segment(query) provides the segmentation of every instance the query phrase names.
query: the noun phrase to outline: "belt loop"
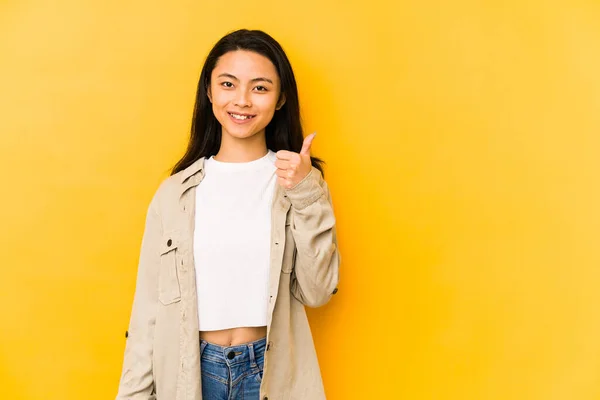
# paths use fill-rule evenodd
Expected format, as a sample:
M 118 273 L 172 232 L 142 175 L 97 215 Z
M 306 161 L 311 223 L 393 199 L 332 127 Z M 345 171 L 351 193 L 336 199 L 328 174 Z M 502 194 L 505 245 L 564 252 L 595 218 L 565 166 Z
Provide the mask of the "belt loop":
M 255 360 L 254 345 L 253 343 L 250 343 L 246 346 L 248 346 L 251 367 L 256 367 L 257 365 Z
M 200 356 L 202 356 L 203 352 L 206 347 L 208 343 L 206 341 L 202 340 L 200 342 Z

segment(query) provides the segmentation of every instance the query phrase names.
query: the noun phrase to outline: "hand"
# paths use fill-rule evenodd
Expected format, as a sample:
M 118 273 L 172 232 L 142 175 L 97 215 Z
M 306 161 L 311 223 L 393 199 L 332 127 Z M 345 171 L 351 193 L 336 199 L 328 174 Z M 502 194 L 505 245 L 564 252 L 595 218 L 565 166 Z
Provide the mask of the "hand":
M 302 149 L 299 153 L 283 150 L 281 150 L 276 153 L 277 159 L 275 163 L 277 169 L 276 173 L 278 177 L 277 181 L 284 189 L 290 189 L 294 187 L 308 175 L 312 167 L 310 155 L 310 150 L 312 142 L 316 134 L 316 132 L 304 138 Z

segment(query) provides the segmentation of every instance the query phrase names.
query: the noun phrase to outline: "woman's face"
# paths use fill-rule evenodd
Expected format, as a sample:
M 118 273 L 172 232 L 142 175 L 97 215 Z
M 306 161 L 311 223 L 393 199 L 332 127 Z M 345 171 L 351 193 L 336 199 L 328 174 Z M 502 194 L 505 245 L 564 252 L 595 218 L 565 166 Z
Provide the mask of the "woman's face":
M 278 102 L 280 95 L 280 79 L 272 62 L 267 58 L 257 53 L 243 50 L 229 52 L 220 57 L 211 75 L 211 81 L 208 93 L 209 98 L 212 104 L 213 113 L 222 126 L 222 134 L 231 136 L 238 139 L 248 138 L 257 135 L 263 135 L 276 110 L 282 106 L 284 101 Z

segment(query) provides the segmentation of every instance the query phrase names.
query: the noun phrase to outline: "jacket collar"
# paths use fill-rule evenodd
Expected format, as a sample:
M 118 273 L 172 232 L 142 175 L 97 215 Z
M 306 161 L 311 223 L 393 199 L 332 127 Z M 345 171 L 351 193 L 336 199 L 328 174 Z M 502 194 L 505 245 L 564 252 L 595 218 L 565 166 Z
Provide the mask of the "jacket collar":
M 204 166 L 205 158 L 200 158 L 181 172 L 180 183 L 180 197 L 189 189 L 198 185 L 204 177 Z M 287 207 L 291 204 L 287 198 L 282 187 L 276 183 L 275 186 L 275 190 L 273 198 L 273 204 L 277 204 L 278 202 L 282 202 L 282 206 Z
M 204 177 L 204 164 L 205 158 L 200 158 L 192 164 L 182 171 L 180 173 L 179 182 L 180 184 L 178 193 L 180 201 L 181 201 L 185 193 L 191 188 L 195 187 L 201 182 Z
M 192 176 L 199 172 L 203 172 L 203 170 L 205 158 L 204 157 L 199 159 L 182 171 L 181 176 L 181 183 L 185 183 L 185 181 L 189 179 Z

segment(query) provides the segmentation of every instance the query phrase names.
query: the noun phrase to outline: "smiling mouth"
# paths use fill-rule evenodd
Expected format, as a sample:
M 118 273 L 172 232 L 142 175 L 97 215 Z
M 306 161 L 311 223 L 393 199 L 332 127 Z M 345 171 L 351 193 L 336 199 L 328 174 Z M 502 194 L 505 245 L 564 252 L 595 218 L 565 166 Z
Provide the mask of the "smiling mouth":
M 228 114 L 237 120 L 246 120 L 251 119 L 255 117 L 255 115 L 244 115 L 228 112 Z

